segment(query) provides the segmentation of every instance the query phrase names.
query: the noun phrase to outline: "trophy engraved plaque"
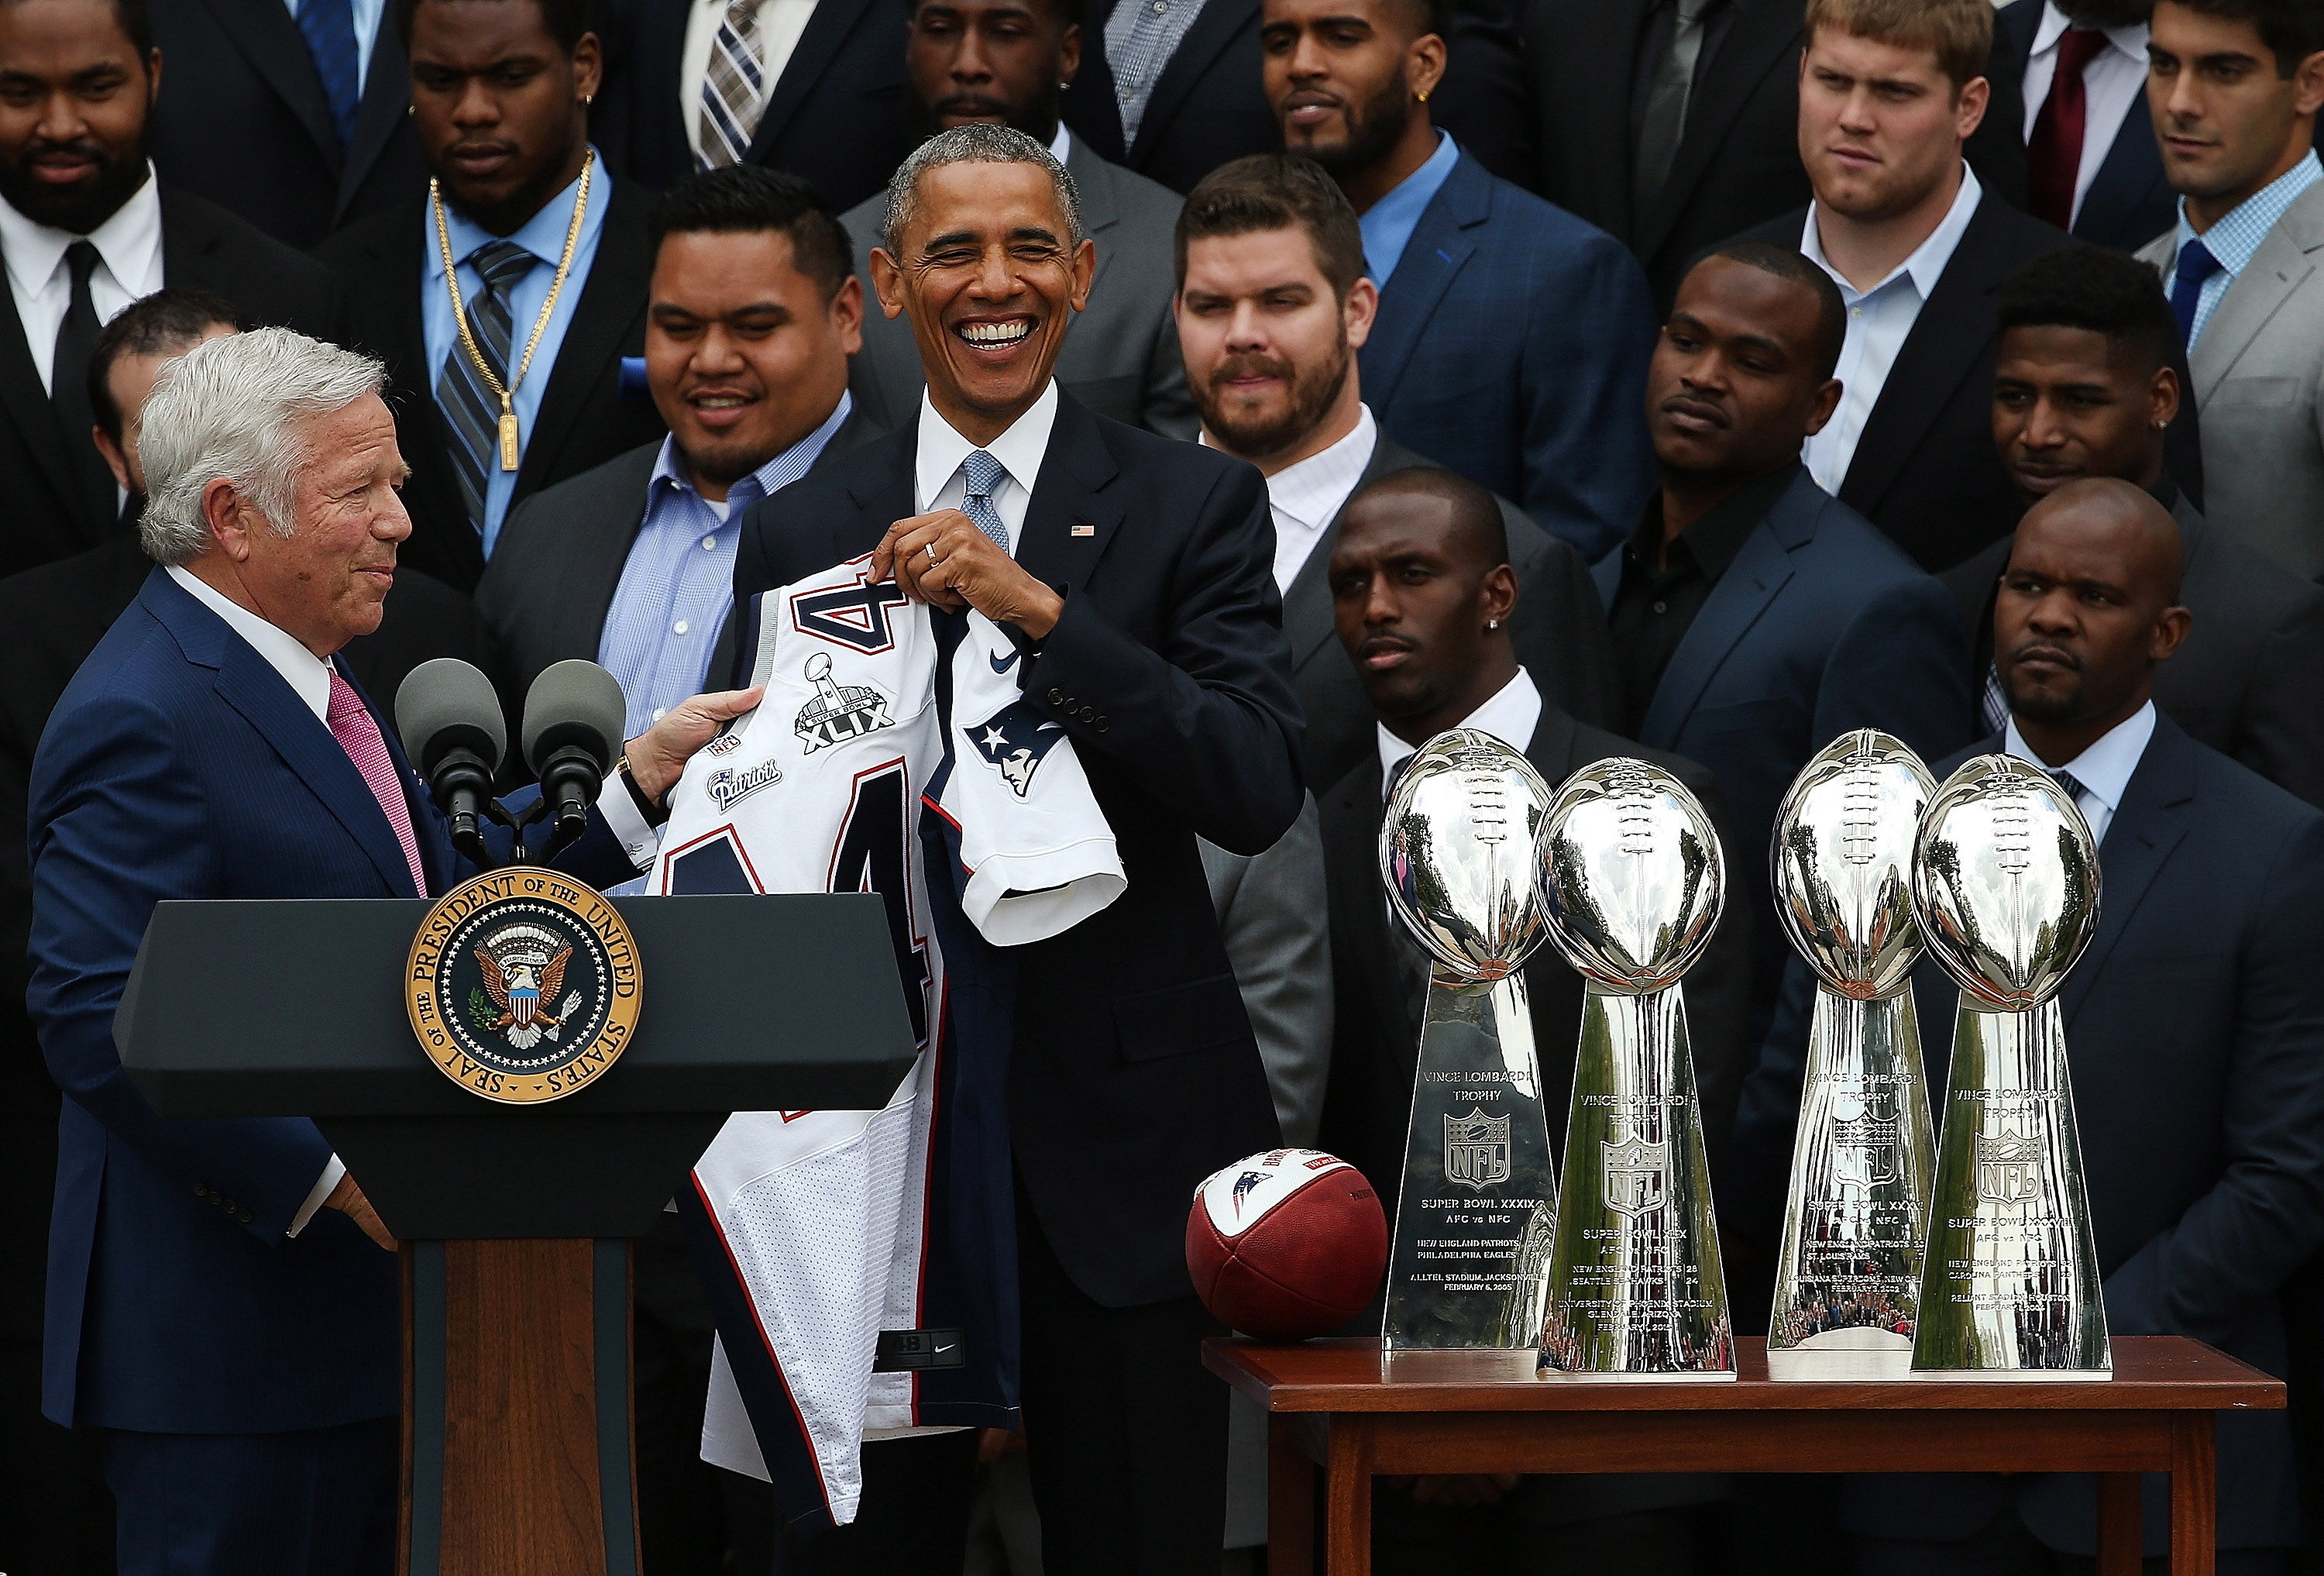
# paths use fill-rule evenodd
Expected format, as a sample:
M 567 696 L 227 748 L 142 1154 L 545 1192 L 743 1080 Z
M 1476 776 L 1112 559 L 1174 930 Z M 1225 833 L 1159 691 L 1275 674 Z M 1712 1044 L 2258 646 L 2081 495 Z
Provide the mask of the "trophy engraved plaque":
M 1395 1218 L 1383 1329 L 1385 1350 L 1530 1348 L 1539 1330 L 1542 1251 L 1554 1203 L 1554 1175 L 1521 963 L 1545 940 L 1533 876 L 1536 830 L 1550 799 L 1547 785 L 1517 751 L 1479 730 L 1452 730 L 1432 738 L 1406 767 L 1388 806 L 1379 852 L 1389 908 L 1428 956 L 1429 971 L 1405 1165 Z
M 1928 1231 L 1934 1147 L 1909 972 L 1923 953 L 1911 908 L 1914 840 L 1935 785 L 1921 761 L 1900 740 L 1870 729 L 1844 733 L 1810 760 L 1779 806 L 1770 858 L 1780 925 L 1815 974 L 1817 984 L 1767 1344 L 1771 1378 L 1908 1378 Z
M 1545 1378 L 1733 1380 L 1732 1340 L 1680 979 L 1706 946 L 1723 907 L 1724 871 L 1717 837 L 1700 805 L 1674 777 L 1642 760 L 1616 758 L 1582 769 L 1557 791 L 1540 834 L 1542 900 L 1552 940 L 1584 978 L 1585 1000 L 1563 1155 L 1560 1207 L 1554 1224 L 1539 1364 Z
M 2057 993 L 2095 933 L 2100 888 L 2096 844 L 2073 799 L 2044 771 L 2003 754 L 1971 759 L 1937 791 L 1923 821 L 1914 860 L 1914 908 L 1924 945 L 1960 988 L 1912 1369 L 1916 1376 L 2039 1380 L 2109 1375 L 2109 1346 Z

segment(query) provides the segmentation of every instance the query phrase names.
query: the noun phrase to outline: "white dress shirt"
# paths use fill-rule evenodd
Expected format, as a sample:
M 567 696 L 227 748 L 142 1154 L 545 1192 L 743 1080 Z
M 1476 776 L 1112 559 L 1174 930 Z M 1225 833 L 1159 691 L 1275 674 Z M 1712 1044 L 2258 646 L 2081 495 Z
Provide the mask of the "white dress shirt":
M 1360 405 L 1358 422 L 1346 436 L 1319 453 L 1281 469 L 1266 479 L 1275 534 L 1274 577 L 1279 593 L 1286 594 L 1322 537 L 1340 512 L 1369 465 L 1378 443 L 1378 423 L 1367 406 Z M 1206 430 L 1198 440 L 1209 447 Z
M 727 0 L 691 0 L 678 76 L 679 111 L 690 148 L 698 162 L 703 153 L 700 143 L 704 84 L 717 31 L 729 8 Z M 760 111 L 781 74 L 815 9 L 816 0 L 758 0 L 755 41 L 761 69 Z
M 56 336 L 70 306 L 71 277 L 64 254 L 79 235 L 33 222 L 4 200 L 0 202 L 0 258 L 5 260 L 10 290 L 33 363 L 45 391 L 51 385 Z M 149 176 L 125 202 L 86 237 L 94 244 L 101 259 L 90 275 L 90 297 L 100 324 L 132 303 L 161 289 L 164 283 L 161 208 L 156 180 Z
M 996 484 L 990 502 L 1009 535 L 1009 550 L 1012 558 L 1018 549 L 1032 490 L 1045 456 L 1057 407 L 1057 386 L 1053 378 L 1031 408 L 983 449 L 1001 464 L 1005 474 Z M 936 412 L 924 387 L 915 459 L 915 497 L 918 512 L 962 508 L 965 494 L 962 468 L 966 457 L 979 447 L 960 435 Z
M 1845 342 L 1836 373 L 1844 387 L 1832 419 L 1803 446 L 1803 459 L 1818 486 L 1836 496 L 1840 493 L 1865 425 L 1897 356 L 1968 226 L 1982 194 L 1977 176 L 1964 164 L 1960 189 L 1945 217 L 1919 247 L 1870 290 L 1860 292 L 1828 261 L 1821 244 L 1818 205 L 1812 202 L 1803 230 L 1801 252 L 1834 279 L 1848 311 Z
M 1483 731 L 1521 753 L 1528 747 L 1544 708 L 1540 692 L 1521 665 L 1512 678 L 1497 693 L 1460 723 L 1458 727 Z M 1384 797 L 1404 762 L 1416 752 L 1418 746 L 1406 742 L 1380 723 L 1375 725 L 1381 765 Z
M 2072 204 L 2072 217 L 2078 218 L 2083 199 L 2106 159 L 2133 103 L 2144 94 L 2147 75 L 2148 27 L 2144 23 L 2103 29 L 2108 45 L 2088 61 L 2082 74 L 2086 111 L 2085 126 Z M 2023 81 L 2024 110 L 2023 139 L 2029 143 L 2054 79 L 2060 39 L 2071 24 L 2054 0 L 2045 1 Z
M 2072 760 L 2053 769 L 2032 751 L 2020 735 L 2013 717 L 2005 730 L 2005 751 L 2047 772 L 2063 771 L 2074 777 L 2080 787 L 2075 800 L 2089 826 L 2094 843 L 2101 843 L 2156 727 L 2156 709 L 2151 700 L 2131 716 L 2103 735 Z

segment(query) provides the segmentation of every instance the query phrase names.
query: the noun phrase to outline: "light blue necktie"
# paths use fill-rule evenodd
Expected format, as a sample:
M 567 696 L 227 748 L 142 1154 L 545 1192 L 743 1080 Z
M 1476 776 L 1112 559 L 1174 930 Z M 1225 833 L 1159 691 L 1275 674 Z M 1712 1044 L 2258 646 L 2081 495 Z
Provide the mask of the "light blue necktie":
M 977 449 L 965 457 L 961 467 L 965 489 L 962 512 L 1006 554 L 1010 549 L 1010 533 L 992 505 L 991 494 L 999 481 L 1007 474 L 1004 465 L 986 450 Z

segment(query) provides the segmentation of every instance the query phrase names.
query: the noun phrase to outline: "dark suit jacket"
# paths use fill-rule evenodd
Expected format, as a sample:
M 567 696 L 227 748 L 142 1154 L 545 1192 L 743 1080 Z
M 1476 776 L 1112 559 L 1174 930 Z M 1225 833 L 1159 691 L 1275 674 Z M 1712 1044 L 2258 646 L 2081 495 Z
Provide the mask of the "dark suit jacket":
M 1105 158 L 1184 194 L 1213 170 L 1240 156 L 1273 151 L 1279 143 L 1262 87 L 1259 0 L 1208 0 L 1156 82 L 1134 145 L 1124 148 L 1117 86 L 1104 47 L 1104 32 L 1117 0 L 1093 0 L 1083 21 L 1082 68 L 1063 95 L 1063 118 L 1073 133 Z M 1531 186 L 1534 150 L 1515 0 L 1454 0 L 1446 77 L 1426 107 L 1434 119 L 1501 178 Z
M 2181 496 L 2173 510 L 2185 546 L 2181 603 L 2194 614 L 2190 634 L 2176 655 L 2155 672 L 2154 700 L 2187 733 L 2313 805 L 2324 802 L 2324 590 L 2220 530 L 2213 530 Z M 1993 659 L 1993 609 L 1997 582 L 2007 563 L 2012 537 L 2006 537 L 1942 577 L 1957 597 L 1970 635 L 1971 683 L 1981 692 Z
M 1018 972 L 1010 1102 L 1017 1171 L 1047 1240 L 1077 1286 L 1101 1304 L 1122 1307 L 1189 1295 L 1182 1240 L 1188 1197 L 1207 1173 L 1278 1139 L 1264 1069 L 1219 934 L 1195 840 L 1204 837 L 1235 853 L 1261 853 L 1288 828 L 1304 805 L 1297 706 L 1272 577 L 1272 532 L 1262 480 L 1246 463 L 1095 417 L 1063 392 L 1018 547 L 1017 560 L 1065 597 L 1060 622 L 1018 666 L 1023 696 L 1072 738 L 1130 879 L 1128 891 L 1105 910 L 1053 939 L 1011 949 Z M 735 580 L 737 601 L 872 550 L 892 521 L 914 512 L 915 424 L 872 443 L 755 506 L 745 519 Z M 1059 1120 L 1073 1121 L 1074 1142 L 1055 1141 Z
M 1489 173 L 1465 152 L 1420 218 L 1381 298 L 1377 320 L 1359 355 L 1364 397 L 1384 423 L 1423 453 L 1521 504 L 1541 525 L 1592 558 L 1618 543 L 1631 530 L 1653 482 L 1652 454 L 1642 406 L 1656 325 L 1644 276 L 1634 258 L 1609 235 Z
M 120 520 L 109 499 L 102 512 L 81 493 L 68 447 L 95 452 L 88 433 L 62 433 L 36 369 L 17 314 L 0 310 L 0 494 L 7 498 L 7 528 L 0 533 L 0 576 L 75 554 L 117 535 Z M 283 325 L 317 336 L 328 336 L 337 310 L 336 284 L 325 270 L 217 206 L 165 184 L 161 189 L 164 282 L 169 285 L 201 287 L 225 297 L 254 324 Z
M 318 74 L 290 8 L 276 0 L 180 0 L 152 8 L 153 31 L 167 66 L 151 124 L 152 155 L 161 176 L 233 211 L 286 244 L 308 250 L 348 222 L 408 200 L 425 188 L 428 170 L 410 118 L 407 59 L 394 25 L 392 3 L 383 10 L 351 140 L 342 151 Z
M 1329 790 L 1321 801 L 1335 995 L 1333 1050 L 1318 1145 L 1354 1164 L 1372 1181 L 1391 1211 L 1404 1164 L 1417 1050 L 1408 990 L 1416 979 L 1386 909 L 1377 856 L 1384 809 L 1378 749 L 1369 747 L 1366 758 Z M 1684 977 L 1690 1038 L 1715 1175 L 1751 1048 L 1746 1036 L 1752 945 L 1750 926 L 1723 922 L 1702 961 Z M 1679 777 L 1709 810 L 1725 844 L 1732 845 L 1723 802 L 1712 774 L 1692 761 L 1577 722 L 1547 702 L 1525 754 L 1554 790 L 1582 767 L 1617 755 L 1646 760 Z M 1563 1150 L 1564 1102 L 1572 1083 L 1583 997 L 1581 976 L 1545 944 L 1523 966 L 1553 1146 Z
M 2313 899 L 2324 881 L 2324 815 L 2193 740 L 2163 715 L 2100 845 L 2103 892 L 2097 936 L 2059 995 L 2110 1334 L 2191 1335 L 2281 1377 L 2290 1362 L 2278 1288 L 2324 1237 L 2324 979 L 2313 963 L 2324 943 L 2324 915 Z M 1964 1538 L 1983 1525 L 2013 1491 L 2027 1525 L 2051 1547 L 2088 1557 L 2095 1552 L 2092 1479 L 2086 1476 L 1954 1477 L 1853 1479 L 1843 1499 L 1843 1525 L 1892 1537 Z M 2218 1544 L 2227 1549 L 2298 1545 L 2297 1479 L 2284 1412 L 2218 1414 Z M 1932 965 L 1914 981 L 1930 1089 L 1945 1089 L 1957 993 Z M 2167 1549 L 2160 1498 L 2149 1499 L 2144 1543 L 2149 1558 Z M 1930 763 L 1941 780 L 1973 751 Z M 1998 751 L 1995 734 L 1973 752 Z
M 905 12 L 889 0 L 819 0 L 776 81 L 754 133 L 746 161 L 797 174 L 809 181 L 836 214 L 881 189 L 897 165 L 927 134 L 926 118 L 909 94 L 904 68 Z M 592 111 L 592 134 L 617 171 L 656 191 L 670 189 L 693 171 L 694 160 L 678 100 L 679 63 L 689 7 L 681 0 L 610 0 L 598 18 L 608 60 L 606 84 Z
M 1924 567 L 1935 572 L 1958 565 L 1992 540 L 2001 522 L 2016 519 L 2021 509 L 1992 442 L 1991 409 L 2000 331 L 1991 293 L 2023 263 L 2066 244 L 2066 234 L 2011 207 L 1988 191 L 1982 197 L 1945 269 L 1894 361 L 1861 435 L 1838 497 L 1879 527 Z M 2200 501 L 2200 462 L 2192 401 L 2185 399 L 2167 437 L 2171 473 Z M 1798 248 L 1808 216 L 1804 207 L 1737 237 Z M 2181 387 L 2193 387 L 2180 355 Z
M 1724 923 L 1744 919 L 1759 933 L 1753 1008 L 1755 1033 L 1766 1033 L 1786 969 L 1805 979 L 1771 924 L 1768 851 L 1780 800 L 1812 754 L 1846 729 L 1874 726 L 1896 735 L 1927 759 L 1958 746 L 1976 727 L 1959 617 L 1946 587 L 1919 569 L 1852 510 L 1821 492 L 1802 468 L 1722 575 L 1665 668 L 1640 730 L 1641 742 L 1700 761 L 1720 780 L 1737 840 L 1725 853 L 1733 889 Z M 1595 567 L 1600 594 L 1610 608 L 1619 585 L 1622 556 L 1618 550 Z
M 2110 136 L 2107 152 L 2074 218 L 2070 232 L 2079 238 L 2132 252 L 2176 225 L 2176 196 L 2165 179 L 2145 96 L 2141 91 L 2114 127 L 2089 126 L 2084 136 Z M 2006 49 L 2014 82 L 2021 85 L 2043 15 L 2043 0 L 2013 0 L 1996 14 L 1996 46 Z M 2023 125 L 2022 108 L 2015 127 Z
M 1666 312 L 1687 267 L 1702 253 L 1740 231 L 1808 202 L 1812 193 L 1797 150 L 1798 72 L 1804 39 L 1800 0 L 1743 0 L 1713 56 L 1701 69 L 1669 180 L 1649 213 L 1634 213 L 1630 125 L 1637 57 L 1650 0 L 1530 0 L 1526 14 L 1527 62 L 1540 127 L 1540 191 L 1551 201 L 1617 236 L 1631 247 L 1647 270 L 1658 316 Z M 1997 44 L 1993 101 L 1965 153 L 1986 188 L 2021 206 L 2026 198 L 2026 171 L 2016 94 L 2022 73 L 1999 69 L 2006 51 Z
M 328 1426 L 395 1413 L 398 1402 L 397 1266 L 341 1215 L 323 1211 L 295 1240 L 284 1232 L 328 1158 L 329 1147 L 306 1119 L 161 1120 L 123 1072 L 111 1032 L 116 1006 L 155 902 L 177 898 L 414 897 L 411 871 L 384 814 L 344 751 L 270 664 L 174 581 L 155 569 L 66 688 L 33 765 L 30 795 L 33 901 L 28 1004 L 51 1072 L 65 1092 L 47 1291 L 42 1408 L 56 1422 L 172 1433 L 260 1433 Z M 378 718 L 404 792 L 431 891 L 465 874 L 447 830 L 383 715 Z M 622 880 L 630 863 L 599 818 L 558 864 L 593 883 Z
M 596 661 L 606 622 L 627 558 L 643 521 L 648 485 L 662 445 L 657 439 L 545 491 L 512 511 L 476 594 L 477 607 L 493 640 L 491 671 L 512 715 L 518 714 L 532 681 L 548 666 L 571 658 Z M 810 469 L 811 475 L 882 432 L 857 409 L 841 424 Z M 735 632 L 731 620 L 724 620 L 706 672 L 718 683 L 733 666 Z
M 421 301 L 427 229 L 425 195 L 336 235 L 317 254 L 341 277 L 345 303 L 340 341 L 384 359 L 402 456 L 412 471 L 402 495 L 414 529 L 401 548 L 401 560 L 465 591 L 473 591 L 485 567 L 481 541 L 467 520 L 448 450 L 449 434 L 433 394 L 440 367 L 428 366 Z M 537 419 L 528 431 L 510 509 L 535 493 L 663 434 L 664 426 L 650 401 L 622 400 L 619 392 L 621 358 L 641 355 L 651 266 L 644 224 L 648 195 L 618 177 L 612 184 L 596 252 L 554 364 L 535 366 L 528 376 L 548 380 Z
M 1590 723 L 1611 723 L 1621 706 L 1603 608 L 1586 566 L 1568 543 L 1545 532 L 1507 499 L 1499 499 L 1508 541 L 1508 560 L 1517 574 L 1521 594 L 1508 623 L 1512 646 L 1549 704 Z M 1325 530 L 1284 596 L 1283 622 L 1305 722 L 1305 773 L 1309 783 L 1333 783 L 1373 753 L 1375 714 L 1336 631 L 1327 568 L 1341 529 L 1338 517 Z M 1434 463 L 1397 443 L 1384 429 L 1351 496 L 1390 472 Z

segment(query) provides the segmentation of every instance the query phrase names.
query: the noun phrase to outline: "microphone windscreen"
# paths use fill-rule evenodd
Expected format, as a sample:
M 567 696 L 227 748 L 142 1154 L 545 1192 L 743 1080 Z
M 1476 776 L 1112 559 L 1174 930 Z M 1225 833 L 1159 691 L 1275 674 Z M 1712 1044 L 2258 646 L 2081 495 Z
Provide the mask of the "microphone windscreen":
M 619 683 L 607 669 L 594 662 L 575 658 L 550 665 L 534 680 L 526 700 L 521 737 L 527 762 L 539 774 L 549 753 L 575 744 L 588 751 L 602 771 L 609 770 L 623 742 L 627 706 Z
M 499 699 L 491 681 L 475 666 L 452 657 L 429 660 L 410 671 L 400 687 L 395 701 L 395 719 L 403 745 L 423 776 L 430 776 L 445 751 L 464 747 L 486 759 L 489 769 L 496 772 L 506 750 L 506 724 Z

